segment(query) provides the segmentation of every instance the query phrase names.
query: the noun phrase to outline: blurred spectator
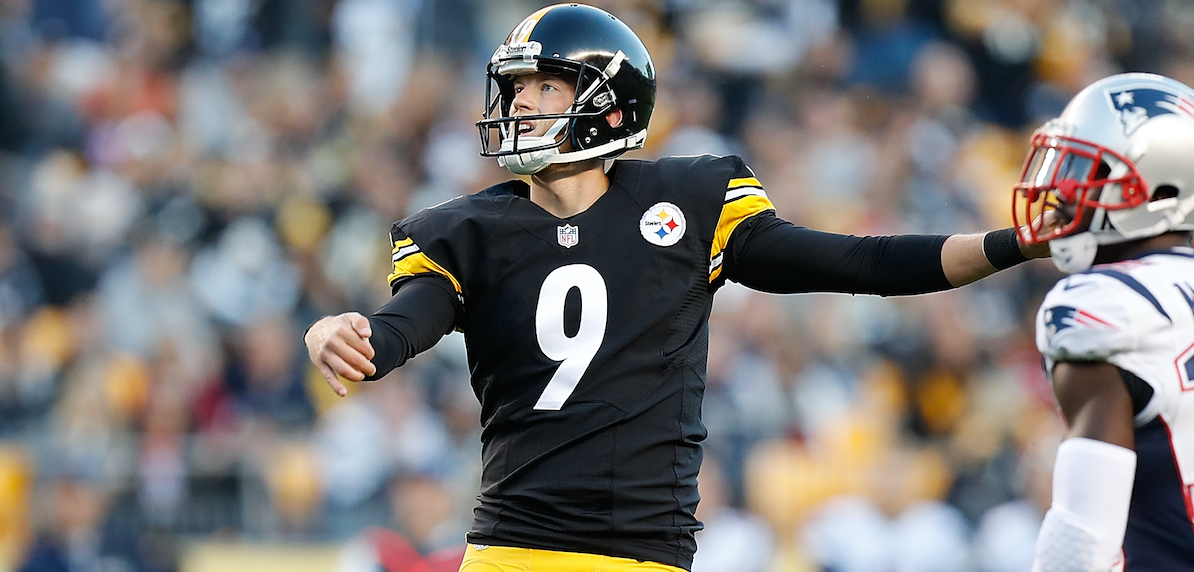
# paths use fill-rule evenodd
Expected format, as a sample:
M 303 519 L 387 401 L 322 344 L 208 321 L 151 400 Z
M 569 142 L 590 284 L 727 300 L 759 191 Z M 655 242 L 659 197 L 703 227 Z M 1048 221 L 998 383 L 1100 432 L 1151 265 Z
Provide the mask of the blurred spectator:
M 892 93 L 907 92 L 910 72 L 918 53 L 924 45 L 932 41 L 939 32 L 934 26 L 934 22 L 913 10 L 913 3 L 875 2 L 847 0 L 840 2 L 842 26 L 851 31 L 854 56 L 852 69 L 848 72 L 848 81 L 866 86 L 880 92 Z
M 175 384 L 192 387 L 208 378 L 218 370 L 218 339 L 205 309 L 200 303 L 185 276 L 187 255 L 171 237 L 147 221 L 132 240 L 131 256 L 116 257 L 99 280 L 98 292 L 103 305 L 107 339 L 111 347 L 148 360 L 169 353 L 179 364 L 181 371 L 173 372 L 186 378 L 171 381 Z
M 191 266 L 190 279 L 195 291 L 211 313 L 223 323 L 244 326 L 265 317 L 291 311 L 297 301 L 298 276 L 296 270 L 283 256 L 274 234 L 264 222 L 254 218 L 241 218 L 229 225 L 221 234 L 218 244 L 198 252 Z
M 429 472 L 411 472 L 398 477 L 391 482 L 387 494 L 394 517 L 394 528 L 402 532 L 422 554 L 430 554 L 443 550 L 463 546 L 462 540 L 469 527 L 468 521 L 456 518 L 455 499 L 451 491 L 437 474 Z
M 1023 437 L 1030 440 L 1024 444 L 1014 484 L 1019 496 L 985 512 L 978 524 L 974 541 L 975 562 L 979 570 L 986 572 L 1009 572 L 1030 570 L 1035 556 L 1036 539 L 1045 513 L 1051 505 L 1052 471 L 1056 449 L 1062 437 L 1062 426 L 1060 420 L 1054 417 L 1038 416 L 1025 420 Z
M 145 437 L 138 461 L 138 498 L 142 512 L 148 521 L 165 526 L 173 525 L 184 507 L 187 491 L 188 469 L 184 456 L 184 435 L 187 428 L 188 415 L 181 395 L 167 391 L 159 390 L 147 408 L 145 425 Z
M 824 0 L 782 0 L 715 2 L 697 0 L 678 3 L 678 29 L 692 49 L 693 64 L 711 74 L 719 87 L 722 106 L 716 131 L 733 136 L 738 135 L 749 110 L 761 100 L 762 80 L 767 76 L 777 76 L 799 67 L 807 52 L 815 45 L 831 37 L 837 26 L 837 12 L 831 2 Z
M 251 25 L 253 3 L 249 0 L 198 0 L 193 7 L 194 34 L 196 42 L 202 51 L 209 55 L 217 57 L 226 56 L 240 49 L 253 47 L 257 40 Z
M 281 429 L 292 430 L 309 428 L 314 418 L 303 381 L 304 357 L 299 350 L 296 328 L 287 314 L 262 315 L 257 322 L 242 325 L 230 336 L 233 346 L 225 372 L 225 388 L 244 424 L 278 425 Z
M 67 477 L 53 484 L 46 502 L 47 530 L 38 536 L 38 540 L 17 570 L 24 572 L 69 572 L 73 570 L 100 569 L 110 557 L 105 556 L 101 542 L 102 525 L 106 509 L 106 495 L 94 483 Z
M 0 448 L 0 561 L 9 566 L 16 562 L 25 550 L 31 535 L 30 510 L 30 494 L 33 482 L 33 468 L 30 464 L 30 458 L 26 451 L 11 447 Z
M 915 490 L 923 484 L 917 481 L 926 477 L 925 471 L 934 471 L 932 456 L 916 455 L 896 449 L 872 473 L 878 499 L 848 496 L 830 500 L 814 515 L 805 532 L 805 540 L 810 557 L 824 568 L 847 572 L 875 570 L 894 570 L 900 572 L 960 572 L 971 569 L 969 525 L 957 509 Z M 929 468 L 920 465 L 929 462 Z
M 709 81 L 695 78 L 686 81 L 677 79 L 673 88 L 676 95 L 675 122 L 659 153 L 664 156 L 677 156 L 706 154 L 721 155 L 742 154 L 734 141 L 718 132 L 719 120 L 722 111 L 718 95 Z
M 319 519 L 317 514 L 323 497 L 319 472 L 319 461 L 313 448 L 303 443 L 285 443 L 273 448 L 268 456 L 263 470 L 265 479 L 280 518 L 280 530 L 285 533 L 309 534 L 318 531 Z
M 333 17 L 334 36 L 340 63 L 347 71 L 351 101 L 364 115 L 376 115 L 389 109 L 405 87 L 410 71 L 410 64 L 414 57 L 414 41 L 416 36 L 413 29 L 417 15 L 417 0 L 343 0 L 337 4 Z
M 804 221 L 811 227 L 831 231 L 864 230 L 866 226 L 867 191 L 876 177 L 877 150 L 874 142 L 859 131 L 859 109 L 854 98 L 848 93 L 825 89 L 817 89 L 803 93 L 798 103 L 801 125 L 806 130 L 809 144 L 790 160 L 798 163 L 800 172 L 804 173 L 803 184 L 809 191 L 808 217 Z
M 465 546 L 462 544 L 430 554 L 423 555 L 400 534 L 387 529 L 371 528 L 344 546 L 336 563 L 336 572 L 373 572 L 379 570 L 386 572 L 453 572 L 458 571 L 463 560 Z
M 7 227 L 0 223 L 0 331 L 15 325 L 43 302 L 42 287 L 36 271 L 22 250 L 15 243 L 12 235 Z
M 699 477 L 699 488 L 701 500 L 697 516 L 705 525 L 705 529 L 697 533 L 698 550 L 693 563 L 692 572 L 762 572 L 767 570 L 773 556 L 774 535 L 765 521 L 756 515 L 728 505 L 726 485 L 719 465 L 715 460 L 708 458 L 703 462 Z

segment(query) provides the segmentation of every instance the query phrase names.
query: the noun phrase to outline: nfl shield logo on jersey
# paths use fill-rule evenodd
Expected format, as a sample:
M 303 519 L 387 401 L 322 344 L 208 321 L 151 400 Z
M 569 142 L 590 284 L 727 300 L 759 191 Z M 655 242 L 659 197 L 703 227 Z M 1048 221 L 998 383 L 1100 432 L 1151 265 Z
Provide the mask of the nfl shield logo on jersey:
M 578 227 L 566 224 L 563 226 L 557 227 L 557 235 L 558 243 L 566 248 L 570 248 L 578 244 Z

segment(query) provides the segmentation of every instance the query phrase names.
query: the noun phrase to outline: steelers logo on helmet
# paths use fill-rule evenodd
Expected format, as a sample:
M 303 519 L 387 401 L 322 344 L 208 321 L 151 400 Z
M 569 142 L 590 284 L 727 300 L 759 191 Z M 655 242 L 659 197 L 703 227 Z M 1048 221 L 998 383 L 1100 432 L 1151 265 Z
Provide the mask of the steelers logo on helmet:
M 666 202 L 661 202 L 654 205 L 645 212 L 640 220 L 640 232 L 647 241 L 658 246 L 667 247 L 676 244 L 683 236 L 686 229 L 686 223 L 683 213 L 676 205 Z

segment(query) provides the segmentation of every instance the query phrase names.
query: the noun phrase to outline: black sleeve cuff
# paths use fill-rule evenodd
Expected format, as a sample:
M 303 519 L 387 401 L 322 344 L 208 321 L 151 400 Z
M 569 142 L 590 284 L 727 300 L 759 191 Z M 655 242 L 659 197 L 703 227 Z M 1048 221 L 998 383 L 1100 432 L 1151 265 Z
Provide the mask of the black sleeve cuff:
M 1020 250 L 1015 228 L 1007 228 L 986 233 L 983 240 L 983 252 L 988 262 L 998 270 L 1003 270 L 1029 260 Z

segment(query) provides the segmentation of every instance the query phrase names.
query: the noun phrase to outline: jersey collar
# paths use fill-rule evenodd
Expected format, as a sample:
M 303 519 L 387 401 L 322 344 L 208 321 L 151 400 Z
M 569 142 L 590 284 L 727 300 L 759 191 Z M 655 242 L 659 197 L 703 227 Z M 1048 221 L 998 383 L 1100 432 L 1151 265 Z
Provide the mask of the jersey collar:
M 1180 246 L 1167 249 L 1154 250 L 1141 253 L 1128 259 L 1129 260 L 1134 260 L 1141 259 L 1148 256 L 1161 254 L 1162 255 L 1173 255 L 1191 258 L 1194 258 L 1194 248 Z

